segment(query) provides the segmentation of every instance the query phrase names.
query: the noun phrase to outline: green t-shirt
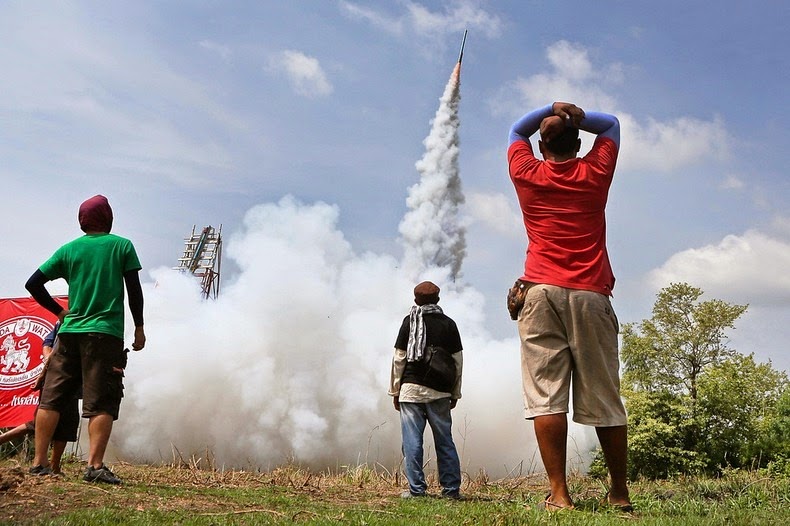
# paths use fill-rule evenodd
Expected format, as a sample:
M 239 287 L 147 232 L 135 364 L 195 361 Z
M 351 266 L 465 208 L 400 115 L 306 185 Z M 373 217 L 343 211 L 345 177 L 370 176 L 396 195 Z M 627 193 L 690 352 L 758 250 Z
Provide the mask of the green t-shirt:
M 108 233 L 98 234 L 87 234 L 62 246 L 38 269 L 50 280 L 62 278 L 69 284 L 69 314 L 65 319 L 60 329 L 60 333 L 78 333 L 95 332 L 109 334 L 124 339 L 124 273 L 142 268 L 133 245 L 130 240 Z

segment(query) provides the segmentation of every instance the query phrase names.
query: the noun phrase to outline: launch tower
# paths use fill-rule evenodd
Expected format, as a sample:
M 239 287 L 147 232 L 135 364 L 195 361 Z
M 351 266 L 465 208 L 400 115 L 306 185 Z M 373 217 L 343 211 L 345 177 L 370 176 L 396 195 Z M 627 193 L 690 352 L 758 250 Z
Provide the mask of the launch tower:
M 200 279 L 202 295 L 207 299 L 216 299 L 220 289 L 220 277 L 222 242 L 221 232 L 222 226 L 217 229 L 209 225 L 205 227 L 200 231 L 196 231 L 196 226 L 193 226 L 191 237 L 185 238 L 185 246 L 183 254 L 178 260 L 178 266 L 173 268 L 182 272 L 187 272 Z

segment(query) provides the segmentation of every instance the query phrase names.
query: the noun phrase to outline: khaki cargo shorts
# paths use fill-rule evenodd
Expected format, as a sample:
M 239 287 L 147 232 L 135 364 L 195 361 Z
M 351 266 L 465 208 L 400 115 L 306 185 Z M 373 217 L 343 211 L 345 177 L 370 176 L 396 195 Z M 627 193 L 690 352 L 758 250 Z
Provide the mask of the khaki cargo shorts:
M 602 427 L 626 425 L 626 412 L 619 393 L 618 320 L 607 296 L 595 292 L 571 289 L 550 285 L 536 284 L 531 286 L 518 318 L 518 326 L 521 343 L 521 365 L 526 418 L 569 412 L 569 398 L 572 387 L 573 405 L 573 421 L 581 424 Z

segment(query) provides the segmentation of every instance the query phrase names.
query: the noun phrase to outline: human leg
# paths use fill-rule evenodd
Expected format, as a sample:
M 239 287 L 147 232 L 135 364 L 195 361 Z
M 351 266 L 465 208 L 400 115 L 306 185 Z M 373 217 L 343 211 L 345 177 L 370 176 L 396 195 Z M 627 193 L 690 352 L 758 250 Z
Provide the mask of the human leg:
M 610 475 L 611 481 L 611 488 L 608 494 L 608 500 L 610 504 L 622 507 L 631 505 L 627 483 L 627 426 L 613 426 L 611 427 L 597 427 L 596 430 Z
M 83 417 L 89 419 L 88 429 L 90 445 L 88 459 L 89 466 L 98 469 L 102 468 L 104 456 L 114 422 L 118 417 L 120 404 L 123 394 L 123 363 L 126 357 L 123 348 L 123 340 L 109 335 L 96 333 L 81 335 L 83 391 Z
M 619 324 L 609 298 L 604 295 L 588 291 L 572 291 L 568 292 L 568 317 L 566 324 L 574 365 L 572 382 L 573 386 L 573 420 L 578 423 L 598 427 L 608 427 L 625 425 L 627 420 L 626 413 L 620 394 L 618 340 Z
M 54 474 L 62 474 L 61 463 L 62 457 L 66 447 L 67 443 L 66 441 L 56 440 L 52 440 L 52 453 L 50 463 L 50 468 Z
M 427 489 L 423 468 L 423 438 L 426 422 L 426 416 L 424 404 L 400 402 L 400 413 L 402 436 L 402 447 L 404 458 L 404 469 L 409 485 L 409 490 L 412 495 L 424 495 Z
M 0 434 L 0 445 L 16 439 L 21 438 L 31 433 L 31 428 L 34 427 L 27 424 L 29 423 L 25 423 L 18 426 L 4 433 Z
M 566 468 L 567 416 L 573 364 L 564 323 L 565 311 L 565 294 L 563 288 L 546 285 L 536 285 L 530 289 L 518 320 L 518 326 L 521 343 L 521 364 L 524 398 L 527 418 L 532 419 L 541 457 L 549 479 L 551 493 L 546 502 L 547 509 L 555 509 L 573 506 L 567 487 Z
M 573 505 L 567 486 L 566 468 L 567 448 L 567 417 L 565 413 L 560 413 L 549 415 L 534 417 L 534 427 L 542 460 L 550 483 L 551 493 L 546 501 L 560 507 L 569 507 Z
M 65 402 L 74 399 L 81 380 L 81 369 L 78 343 L 71 334 L 60 334 L 60 343 L 52 353 L 49 358 L 46 376 L 40 395 L 40 403 L 36 412 L 34 467 L 49 467 L 48 452 L 60 420 L 60 412 Z
M 573 373 L 574 421 L 595 427 L 611 478 L 611 488 L 607 497 L 611 504 L 623 507 L 630 505 L 627 483 L 627 417 L 620 393 L 618 342 L 619 323 L 608 296 L 586 291 L 571 291 L 569 303 L 572 321 L 568 325 L 572 351 L 576 366 Z
M 98 469 L 103 465 L 103 460 L 111 433 L 114 421 L 112 415 L 106 414 L 101 414 L 90 417 L 88 426 L 90 447 L 89 445 L 88 465 Z
M 82 479 L 89 482 L 98 482 L 112 484 L 121 484 L 122 481 L 103 463 L 103 459 L 111 432 L 114 419 L 112 415 L 106 414 L 99 414 L 90 417 L 88 427 L 90 445 L 88 459 L 88 466 Z
M 442 494 L 448 496 L 456 498 L 460 496 L 461 475 L 460 462 L 456 447 L 452 437 L 452 423 L 449 397 L 425 404 L 428 422 L 432 431 L 437 457 L 437 464 L 440 483 L 442 487 Z
M 52 451 L 50 463 L 52 471 L 56 474 L 61 474 L 61 461 L 68 442 L 73 442 L 77 441 L 79 424 L 80 419 L 78 407 L 78 399 L 74 398 L 63 409 L 60 413 L 60 417 L 52 437 Z
M 49 467 L 48 452 L 51 441 L 60 416 L 59 412 L 54 410 L 46 409 L 39 407 L 36 416 L 35 436 L 34 440 L 35 448 L 33 466 Z

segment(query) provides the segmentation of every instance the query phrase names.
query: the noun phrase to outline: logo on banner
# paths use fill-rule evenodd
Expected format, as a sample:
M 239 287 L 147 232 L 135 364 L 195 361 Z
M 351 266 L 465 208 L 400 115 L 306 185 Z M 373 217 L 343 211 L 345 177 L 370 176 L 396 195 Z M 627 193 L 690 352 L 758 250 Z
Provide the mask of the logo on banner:
M 6 320 L 0 323 L 0 389 L 14 389 L 36 381 L 43 369 L 43 356 L 41 352 L 42 342 L 54 327 L 52 323 L 44 319 L 36 317 L 18 317 Z M 36 349 L 38 356 L 31 354 L 31 349 Z

